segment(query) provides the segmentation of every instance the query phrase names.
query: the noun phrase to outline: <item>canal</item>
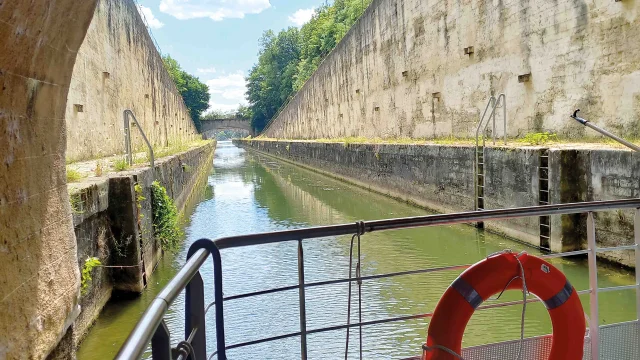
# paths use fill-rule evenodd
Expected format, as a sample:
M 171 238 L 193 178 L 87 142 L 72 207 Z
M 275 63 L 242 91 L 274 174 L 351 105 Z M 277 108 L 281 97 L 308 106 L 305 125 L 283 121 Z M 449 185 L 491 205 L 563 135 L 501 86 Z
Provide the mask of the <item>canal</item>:
M 151 278 L 146 291 L 139 298 L 110 302 L 78 351 L 79 360 L 112 358 L 148 304 L 185 261 L 188 245 L 201 237 L 216 238 L 225 236 L 385 218 L 424 215 L 425 211 L 265 156 L 246 152 L 227 142 L 219 142 L 204 198 L 189 211 L 184 248 L 177 254 L 165 257 Z M 367 275 L 441 266 L 472 263 L 502 249 L 523 250 L 536 254 L 536 250 L 501 237 L 485 233 L 469 226 L 459 225 L 366 234 L 362 237 L 362 274 Z M 296 242 L 226 250 L 222 254 L 225 296 L 275 287 L 297 284 L 297 244 Z M 362 284 L 364 321 L 433 311 L 439 298 L 459 272 L 434 273 L 366 281 Z M 225 309 L 227 345 L 299 330 L 297 290 L 228 302 Z M 425 338 L 429 319 L 421 319 L 363 328 L 364 359 L 395 359 L 420 354 L 420 347 Z M 314 281 L 348 277 L 350 237 L 337 237 L 305 242 L 306 281 Z M 519 338 L 521 306 L 514 306 L 477 312 L 467 327 L 463 347 Z M 309 329 L 345 323 L 347 314 L 347 284 L 307 289 L 307 316 Z M 633 290 L 600 294 L 600 323 L 605 324 L 635 319 L 635 298 Z M 246 359 L 252 356 L 270 359 L 299 359 L 299 341 L 294 338 L 229 351 L 228 359 Z M 309 359 L 333 359 L 344 357 L 345 330 L 309 335 Z M 545 335 L 551 331 L 550 319 L 543 305 L 535 303 L 526 307 L 525 336 Z M 584 261 L 553 260 L 578 290 L 588 288 L 588 272 Z M 604 267 L 599 272 L 600 287 L 634 284 L 634 277 L 625 271 Z M 171 307 L 167 322 L 176 344 L 183 328 L 183 297 Z M 212 266 L 209 261 L 202 271 L 206 288 L 207 304 L 213 300 Z M 208 353 L 215 349 L 214 313 L 212 309 L 207 315 Z M 351 331 L 350 358 L 357 358 L 358 337 L 356 329 Z M 500 301 L 521 299 L 521 293 L 513 291 L 505 294 Z M 588 296 L 582 296 L 583 305 L 588 312 Z

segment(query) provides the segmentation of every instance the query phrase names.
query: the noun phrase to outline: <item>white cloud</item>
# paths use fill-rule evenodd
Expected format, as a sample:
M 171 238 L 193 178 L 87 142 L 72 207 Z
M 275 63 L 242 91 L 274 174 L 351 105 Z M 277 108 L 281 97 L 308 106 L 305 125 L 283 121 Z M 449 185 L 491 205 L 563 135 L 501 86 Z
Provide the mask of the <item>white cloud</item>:
M 209 87 L 209 91 L 211 95 L 210 104 L 210 110 L 219 110 L 226 111 L 235 110 L 241 104 L 246 104 L 245 94 L 246 90 L 245 74 L 241 71 L 237 72 L 228 74 L 223 74 L 205 82 Z
M 160 10 L 181 20 L 197 18 L 210 18 L 215 21 L 220 21 L 226 18 L 243 18 L 247 14 L 257 14 L 271 7 L 270 0 L 161 0 L 160 5 Z
M 140 14 L 144 20 L 146 20 L 148 27 L 152 29 L 158 29 L 164 26 L 164 23 L 163 23 L 153 15 L 152 11 L 150 8 L 137 4 L 137 7 Z
M 199 68 L 198 67 L 197 72 L 202 73 L 216 73 L 216 69 L 213 67 L 209 67 L 211 68 Z
M 294 14 L 288 17 L 289 21 L 293 23 L 297 26 L 300 27 L 306 23 L 311 19 L 315 12 L 315 8 L 310 8 L 308 9 L 301 9 L 297 10 Z

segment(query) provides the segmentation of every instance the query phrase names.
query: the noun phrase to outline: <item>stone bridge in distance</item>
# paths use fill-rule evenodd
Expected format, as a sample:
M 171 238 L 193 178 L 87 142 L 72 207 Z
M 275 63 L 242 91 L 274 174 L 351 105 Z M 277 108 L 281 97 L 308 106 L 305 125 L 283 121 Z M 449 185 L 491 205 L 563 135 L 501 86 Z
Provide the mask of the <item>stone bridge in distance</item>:
M 256 135 L 255 134 L 254 130 L 251 126 L 251 121 L 247 119 L 229 118 L 230 119 L 201 120 L 201 131 L 205 138 L 214 138 L 216 133 L 224 130 L 228 130 L 245 131 L 252 136 Z

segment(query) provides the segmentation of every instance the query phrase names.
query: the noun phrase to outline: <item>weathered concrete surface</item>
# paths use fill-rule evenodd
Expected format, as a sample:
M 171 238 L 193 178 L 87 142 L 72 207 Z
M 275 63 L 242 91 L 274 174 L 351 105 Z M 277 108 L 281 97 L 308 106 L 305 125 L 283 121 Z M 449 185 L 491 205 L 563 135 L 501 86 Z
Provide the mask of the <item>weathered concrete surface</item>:
M 515 149 L 511 148 L 486 148 L 485 159 L 485 209 L 495 209 L 539 205 L 539 160 L 541 149 L 528 147 Z M 537 246 L 540 246 L 539 221 L 538 217 L 523 218 L 484 223 L 487 228 L 499 231 L 509 236 Z
M 564 151 L 560 157 L 564 169 L 560 171 L 560 179 L 553 181 L 560 184 L 553 187 L 557 189 L 555 196 L 561 200 L 556 202 L 594 201 L 634 198 L 640 197 L 640 154 L 624 150 L 604 150 L 586 150 Z M 599 244 L 606 247 L 622 245 L 632 245 L 634 240 L 634 210 L 629 210 L 602 212 L 594 214 L 596 223 L 596 239 Z M 561 250 L 563 246 L 570 249 L 581 248 L 586 248 L 586 215 L 574 215 L 555 219 L 552 229 L 561 226 L 564 230 L 563 238 L 556 237 L 554 250 Z M 632 267 L 635 263 L 633 251 L 604 252 L 601 256 L 610 260 Z M 552 175 L 557 169 L 551 168 Z
M 498 1 L 476 0 L 459 1 L 391 0 L 375 0 L 360 19 L 273 123 L 265 133 L 272 138 L 305 139 L 351 136 L 378 137 L 404 137 L 471 136 L 490 94 L 507 93 L 508 113 L 508 135 L 514 136 L 533 131 L 551 130 L 567 136 L 578 137 L 586 135 L 585 129 L 572 123 L 568 117 L 575 108 L 581 108 L 585 117 L 618 132 L 638 137 L 640 133 L 640 44 L 640 1 L 580 0 Z M 530 82 L 519 83 L 518 75 L 531 74 Z M 465 55 L 464 48 L 473 47 L 473 54 Z
M 366 188 L 439 212 L 473 211 L 475 202 L 474 179 L 474 147 L 465 145 L 455 146 L 372 144 L 354 144 L 287 141 L 235 140 L 236 144 L 316 169 Z M 537 168 L 529 168 L 532 162 L 538 161 L 536 148 L 515 151 L 511 149 L 491 148 L 487 150 L 487 160 L 494 164 L 486 168 L 487 186 L 493 188 L 486 193 L 486 209 L 537 205 L 538 197 L 536 193 L 538 184 Z M 538 223 L 536 219 L 512 220 L 485 223 L 488 228 L 539 246 Z
M 31 1 L 0 1 L 0 247 L 0 354 L 0 358 L 15 359 L 43 359 L 50 353 L 76 318 L 78 311 L 79 279 L 76 252 L 76 245 L 65 177 L 65 152 L 66 142 L 64 116 L 72 69 L 95 7 L 95 1 L 62 1 L 35 0 Z
M 84 336 L 114 291 L 138 293 L 142 291 L 162 255 L 161 243 L 153 237 L 153 233 L 150 183 L 154 181 L 152 169 L 145 167 L 122 173 L 88 179 L 83 182 L 69 185 L 74 212 L 73 216 L 78 250 L 77 265 L 81 270 L 87 257 L 97 257 L 105 266 L 122 266 L 122 268 L 96 267 L 92 272 L 92 281 L 80 301 L 82 311 L 73 326 L 73 344 L 77 344 Z M 193 149 L 177 155 L 160 159 L 156 162 L 155 177 L 167 190 L 169 196 L 173 198 L 178 208 L 182 209 L 196 187 L 207 175 L 212 163 L 215 146 L 213 142 L 202 147 Z M 140 185 L 140 191 L 136 191 L 136 184 Z
M 169 76 L 140 16 L 133 0 L 100 0 L 85 39 L 80 48 L 77 61 L 73 71 L 66 109 L 67 135 L 67 158 L 74 161 L 107 156 L 124 152 L 123 110 L 132 109 L 146 134 L 154 146 L 165 146 L 195 139 L 198 135 L 180 94 Z M 136 128 L 131 130 L 135 149 L 142 149 L 145 143 Z
M 223 130 L 232 130 L 245 131 L 253 136 L 255 134 L 254 130 L 251 126 L 251 121 L 246 119 L 231 118 L 231 119 L 202 120 L 201 121 L 201 131 L 205 138 L 214 138 L 215 134 L 216 133 Z
M 265 141 L 255 140 L 233 140 L 239 146 L 283 159 L 378 192 L 439 212 L 473 211 L 475 201 L 473 164 L 474 146 L 428 145 L 352 144 L 297 141 Z M 588 201 L 621 199 L 640 196 L 640 155 L 624 150 L 552 149 L 549 152 L 549 203 L 553 204 Z M 540 205 L 540 155 L 546 149 L 538 147 L 515 148 L 487 147 L 485 158 L 485 209 L 511 208 Z M 550 248 L 556 252 L 586 249 L 586 214 L 551 216 Z M 633 244 L 633 211 L 614 211 L 596 213 L 596 241 L 602 247 Z M 536 246 L 540 246 L 540 220 L 537 216 L 519 219 L 485 222 L 485 228 Z M 633 250 L 599 254 L 599 257 L 630 267 L 635 265 Z

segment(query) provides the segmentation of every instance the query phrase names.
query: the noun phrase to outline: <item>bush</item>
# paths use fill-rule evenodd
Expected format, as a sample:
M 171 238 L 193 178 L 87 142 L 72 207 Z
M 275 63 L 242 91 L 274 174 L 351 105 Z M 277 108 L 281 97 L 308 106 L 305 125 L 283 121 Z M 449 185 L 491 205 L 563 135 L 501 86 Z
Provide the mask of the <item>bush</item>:
M 173 251 L 177 250 L 182 239 L 183 233 L 179 225 L 179 218 L 177 209 L 173 201 L 168 195 L 165 188 L 157 181 L 154 181 L 151 186 L 152 198 L 152 210 L 154 234 L 156 238 L 160 240 L 163 251 Z
M 84 265 L 82 269 L 81 286 L 81 295 L 86 295 L 88 289 L 91 283 L 92 279 L 91 273 L 94 267 L 102 265 L 102 264 L 98 258 L 94 257 L 91 257 L 86 260 Z
M 552 141 L 557 141 L 558 139 L 557 135 L 547 132 L 542 133 L 530 133 L 526 134 L 523 138 L 519 139 L 518 142 L 525 143 L 531 145 L 542 145 Z
M 80 180 L 84 177 L 78 170 L 68 167 L 66 169 L 66 178 L 68 183 L 76 182 Z
M 124 171 L 130 168 L 130 166 L 126 158 L 123 158 L 116 160 L 114 164 L 114 169 L 119 172 L 120 171 Z

